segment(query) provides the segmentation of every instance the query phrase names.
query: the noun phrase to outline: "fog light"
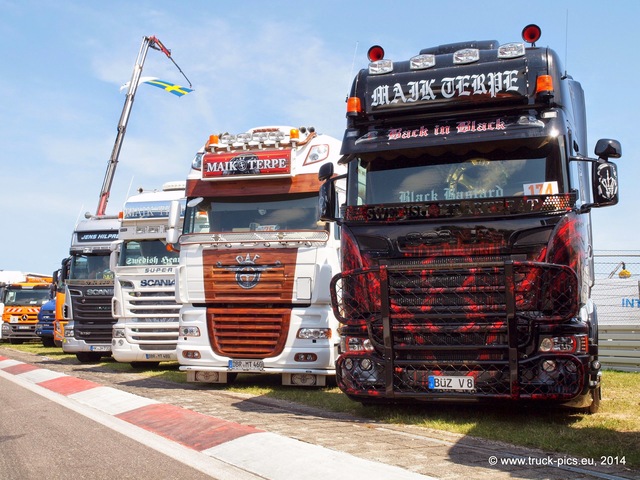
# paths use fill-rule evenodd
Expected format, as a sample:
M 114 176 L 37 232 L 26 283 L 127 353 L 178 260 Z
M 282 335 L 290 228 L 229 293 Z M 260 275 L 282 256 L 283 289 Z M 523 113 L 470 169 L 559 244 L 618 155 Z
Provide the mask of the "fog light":
M 200 359 L 201 357 L 201 355 L 199 351 L 196 351 L 186 350 L 182 352 L 183 357 L 189 359 Z
M 353 366 L 353 360 L 350 358 L 346 358 L 344 362 L 344 367 L 348 370 L 352 370 Z
M 601 364 L 598 360 L 594 360 L 591 365 L 593 370 L 600 370 L 601 366 Z
M 196 371 L 194 376 L 196 382 L 211 383 L 219 381 L 219 372 L 200 371 Z
M 294 357 L 294 361 L 299 362 L 313 362 L 317 360 L 317 355 L 314 353 L 297 353 Z
M 118 342 L 118 344 L 119 346 L 123 346 L 124 344 L 124 340 L 120 339 Z
M 367 371 L 371 369 L 372 367 L 372 363 L 370 359 L 366 358 L 361 360 L 360 361 L 360 366 L 362 370 Z
M 556 362 L 552 360 L 544 360 L 542 364 L 542 369 L 546 372 L 553 372 L 556 368 Z
M 293 385 L 312 386 L 316 384 L 316 376 L 312 374 L 291 374 L 291 382 Z

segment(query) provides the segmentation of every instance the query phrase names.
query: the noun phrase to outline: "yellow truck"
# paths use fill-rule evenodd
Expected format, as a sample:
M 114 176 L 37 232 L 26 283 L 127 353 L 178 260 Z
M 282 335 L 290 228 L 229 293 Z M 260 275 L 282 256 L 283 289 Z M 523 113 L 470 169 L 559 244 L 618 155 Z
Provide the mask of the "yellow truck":
M 4 341 L 8 341 L 12 344 L 20 344 L 27 340 L 39 340 L 39 337 L 34 333 L 37 321 L 37 316 L 42 305 L 52 298 L 52 277 L 45 275 L 12 271 L 0 271 L 0 307 L 2 311 L 2 324 L 0 330 L 0 338 Z

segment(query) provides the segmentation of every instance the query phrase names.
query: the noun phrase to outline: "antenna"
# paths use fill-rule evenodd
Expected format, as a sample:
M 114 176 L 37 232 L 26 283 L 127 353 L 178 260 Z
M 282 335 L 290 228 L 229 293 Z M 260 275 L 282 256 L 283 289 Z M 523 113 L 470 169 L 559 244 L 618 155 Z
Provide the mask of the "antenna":
M 567 8 L 566 14 L 565 35 L 565 63 L 564 61 L 565 68 L 565 72 L 564 76 L 566 77 L 567 76 L 568 54 L 568 40 L 569 18 L 569 11 Z
M 347 81 L 348 86 L 349 84 L 349 90 L 350 88 L 351 82 L 353 78 L 353 72 L 355 68 L 355 64 L 359 43 L 360 42 L 356 41 L 356 44 L 353 57 L 351 70 L 350 75 Z M 350 92 L 349 92 L 347 96 L 348 97 Z

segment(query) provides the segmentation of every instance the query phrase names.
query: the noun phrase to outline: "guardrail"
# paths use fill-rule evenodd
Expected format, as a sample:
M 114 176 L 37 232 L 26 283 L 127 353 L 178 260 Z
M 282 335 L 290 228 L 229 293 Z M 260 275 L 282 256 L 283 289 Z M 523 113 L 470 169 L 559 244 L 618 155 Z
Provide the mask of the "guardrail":
M 599 359 L 604 368 L 625 371 L 640 371 L 640 327 L 631 325 L 599 325 Z

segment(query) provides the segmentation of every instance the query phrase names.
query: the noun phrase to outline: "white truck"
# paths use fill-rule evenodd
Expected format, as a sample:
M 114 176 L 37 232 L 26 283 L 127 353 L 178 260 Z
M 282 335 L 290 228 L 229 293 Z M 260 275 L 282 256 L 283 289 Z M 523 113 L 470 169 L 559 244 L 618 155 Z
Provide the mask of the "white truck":
M 175 269 L 178 262 L 178 252 L 165 243 L 169 209 L 172 201 L 179 201 L 184 209 L 184 197 L 185 181 L 164 183 L 162 190 L 142 191 L 128 198 L 122 211 L 119 240 L 112 245 L 111 266 L 115 276 L 112 313 L 115 320 L 111 350 L 113 358 L 119 362 L 129 362 L 134 368 L 157 366 L 160 361 L 175 361 L 178 332 L 178 307 L 175 297 Z
M 238 373 L 280 374 L 284 385 L 325 386 L 327 376 L 334 376 L 338 340 L 337 323 L 330 306 L 329 281 L 338 270 L 339 234 L 333 225 L 319 221 L 318 194 L 319 189 L 318 168 L 324 162 L 334 162 L 337 172 L 345 167 L 338 165 L 340 142 L 311 128 L 263 127 L 236 135 L 212 135 L 201 152 L 195 157 L 186 184 L 187 201 L 182 235 L 178 237 L 178 213 L 175 207 L 170 216 L 170 229 L 167 239 L 170 243 L 179 242 L 180 260 L 177 276 L 176 293 L 180 304 L 180 334 L 176 348 L 181 371 L 187 371 L 187 380 L 192 382 L 225 383 L 233 381 Z

